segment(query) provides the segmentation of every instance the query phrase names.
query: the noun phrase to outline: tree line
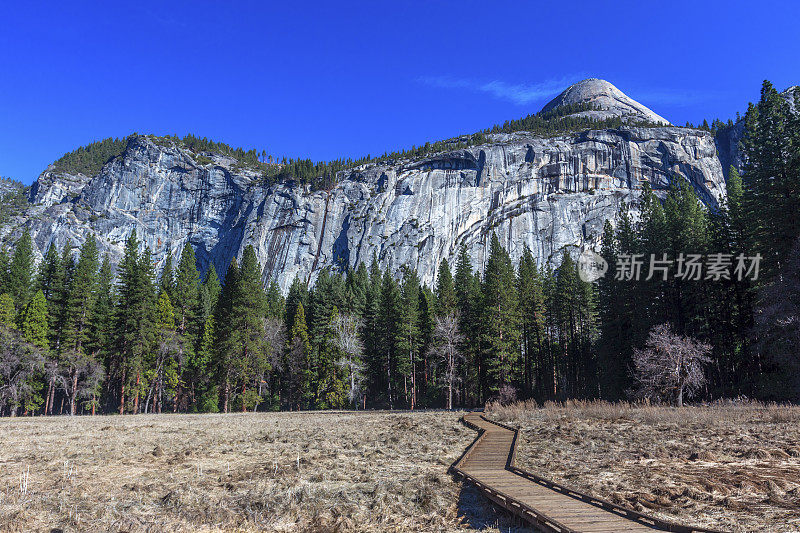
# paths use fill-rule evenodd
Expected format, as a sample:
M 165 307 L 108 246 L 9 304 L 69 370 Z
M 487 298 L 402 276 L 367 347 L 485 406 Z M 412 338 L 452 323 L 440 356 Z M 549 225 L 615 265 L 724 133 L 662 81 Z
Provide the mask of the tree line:
M 296 278 L 285 297 L 274 282 L 264 288 L 262 269 L 251 246 L 229 265 L 222 284 L 212 266 L 201 278 L 191 245 L 185 245 L 176 268 L 169 258 L 157 277 L 150 252 L 131 233 L 116 273 L 91 237 L 78 249 L 49 247 L 39 266 L 34 265 L 31 235 L 24 233 L 11 254 L 0 252 L 0 413 L 13 415 L 76 413 L 208 412 L 241 410 L 456 407 L 481 405 L 489 400 L 648 397 L 654 400 L 682 399 L 683 390 L 706 399 L 744 395 L 765 400 L 800 400 L 797 323 L 800 319 L 800 185 L 800 115 L 765 81 L 760 100 L 746 111 L 742 174 L 731 168 L 726 195 L 715 208 L 703 205 L 688 180 L 675 176 L 669 189 L 657 194 L 645 183 L 636 218 L 624 205 L 613 224 L 605 223 L 600 254 L 612 270 L 593 284 L 582 280 L 571 253 L 564 251 L 558 268 L 538 265 L 529 249 L 525 249 L 516 268 L 495 234 L 490 236 L 488 258 L 482 269 L 472 264 L 464 245 L 458 251 L 454 266 L 442 260 L 433 286 L 423 285 L 413 267 L 390 273 L 375 258 L 343 272 L 323 269 L 312 286 Z M 680 277 L 681 258 L 691 255 L 763 256 L 760 277 L 716 276 Z M 682 352 L 695 354 L 686 372 L 708 376 L 701 380 L 677 376 L 671 389 L 642 382 L 641 368 L 665 369 L 651 354 Z M 661 259 L 665 265 L 665 274 L 633 281 L 613 274 L 621 259 L 635 255 Z
M 571 104 L 560 106 L 550 111 L 531 114 L 516 120 L 506 121 L 470 135 L 464 135 L 445 140 L 426 143 L 406 149 L 385 152 L 378 156 L 367 155 L 359 158 L 339 158 L 328 161 L 317 161 L 307 158 L 295 158 L 279 157 L 269 154 L 267 150 L 245 149 L 191 134 L 181 137 L 177 135 L 146 136 L 158 144 L 174 143 L 197 154 L 207 152 L 225 155 L 237 160 L 240 167 L 252 169 L 261 172 L 265 186 L 293 181 L 308 186 L 313 190 L 328 190 L 337 183 L 338 173 L 369 163 L 382 163 L 411 158 L 417 158 L 450 150 L 457 150 L 490 142 L 489 134 L 523 131 L 548 136 L 589 129 L 618 128 L 624 126 L 638 126 L 647 127 L 661 125 L 656 123 L 623 121 L 621 117 L 597 119 L 586 116 L 569 116 L 581 112 L 599 109 L 591 104 Z M 89 176 L 95 176 L 107 162 L 122 155 L 133 134 L 125 138 L 108 138 L 88 144 L 64 155 L 53 163 L 56 172 L 79 173 Z M 207 164 L 212 160 L 198 155 L 198 163 Z

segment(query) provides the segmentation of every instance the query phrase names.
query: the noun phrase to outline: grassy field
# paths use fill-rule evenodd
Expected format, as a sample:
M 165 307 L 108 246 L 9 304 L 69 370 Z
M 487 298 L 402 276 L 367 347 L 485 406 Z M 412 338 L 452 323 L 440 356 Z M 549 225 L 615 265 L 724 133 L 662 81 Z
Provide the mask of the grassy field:
M 777 532 L 800 531 L 800 407 L 767 406 L 756 404 L 726 404 L 678 409 L 597 402 L 550 405 L 544 409 L 531 409 L 529 405 L 489 408 L 488 417 L 521 427 L 521 436 L 516 462 L 521 467 L 582 490 L 660 517 L 727 531 L 764 531 Z
M 507 528 L 509 520 L 496 512 L 477 494 L 451 479 L 446 470 L 476 435 L 459 423 L 457 413 L 377 413 L 362 414 L 334 413 L 291 413 L 32 418 L 0 419 L 0 530 L 9 531 L 142 531 L 440 531 Z
M 459 413 L 371 413 L 302 413 L 22 418 L 0 420 L 0 531 L 151 531 L 506 531 L 515 523 L 471 489 L 454 482 L 445 472 L 476 434 L 458 423 Z M 529 406 L 491 407 L 488 416 L 523 427 L 517 461 L 522 467 L 612 500 L 665 517 L 733 531 L 800 531 L 800 409 L 739 405 L 676 409 L 596 403 L 557 405 L 538 410 Z

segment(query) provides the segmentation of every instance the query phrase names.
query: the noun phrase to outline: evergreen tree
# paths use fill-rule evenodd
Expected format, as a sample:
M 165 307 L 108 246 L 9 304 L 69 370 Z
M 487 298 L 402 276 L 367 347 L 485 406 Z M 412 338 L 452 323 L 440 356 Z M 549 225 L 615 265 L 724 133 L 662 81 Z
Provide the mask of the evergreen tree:
M 49 336 L 49 328 L 47 314 L 47 307 L 46 300 L 41 290 L 38 290 L 25 308 L 21 316 L 20 323 L 20 330 L 27 341 L 40 348 L 47 349 L 49 346 L 48 334 Z
M 189 403 L 193 401 L 195 396 L 194 385 L 198 376 L 191 374 L 184 376 L 185 365 L 192 369 L 200 366 L 194 360 L 200 323 L 198 317 L 202 311 L 200 297 L 200 280 L 196 265 L 196 259 L 194 251 L 190 244 L 186 243 L 183 249 L 174 281 L 174 305 L 176 336 L 178 347 L 176 363 L 177 380 L 173 400 L 173 411 L 187 408 Z M 189 386 L 188 399 L 184 393 L 183 380 L 188 377 Z
M 369 281 L 369 274 L 364 263 L 360 262 L 355 270 L 348 270 L 345 282 L 344 299 L 344 311 L 349 314 L 354 314 L 361 317 L 365 312 L 366 301 Z
M 16 314 L 13 299 L 10 294 L 6 293 L 0 294 L 0 324 L 8 328 L 14 327 Z
M 542 281 L 537 265 L 529 248 L 525 246 L 519 263 L 518 274 L 521 338 L 523 362 L 523 372 L 522 379 L 525 395 L 529 397 L 534 394 L 534 384 L 538 395 L 541 400 L 544 396 L 544 390 L 539 390 L 544 382 L 543 372 L 547 365 L 544 334 L 545 322 L 545 305 Z
M 180 357 L 179 353 L 180 343 L 176 329 L 175 313 L 167 289 L 162 289 L 158 297 L 155 312 L 155 330 L 157 334 L 157 340 L 155 352 L 145 372 L 148 393 L 145 401 L 144 412 L 148 411 L 161 413 L 164 402 L 164 395 L 173 399 L 173 406 L 177 405 L 176 398 L 180 380 Z
M 0 245 L 0 294 L 5 294 L 10 290 L 9 281 L 9 266 L 10 260 L 7 253 L 6 249 Z
M 295 310 L 292 327 L 289 331 L 288 343 L 286 353 L 286 360 L 284 364 L 285 371 L 287 375 L 285 380 L 286 390 L 284 395 L 286 405 L 291 409 L 300 409 L 304 402 L 312 395 L 311 388 L 311 382 L 312 372 L 310 359 L 312 350 L 305 316 L 305 312 L 302 302 L 298 301 Z
M 114 371 L 119 385 L 119 411 L 122 415 L 125 411 L 126 393 L 133 401 L 132 412 L 139 413 L 139 400 L 143 391 L 142 374 L 145 357 L 154 344 L 155 336 L 155 316 L 156 294 L 151 254 L 147 248 L 141 255 L 137 252 L 139 246 L 135 230 L 127 240 L 123 259 L 118 268 L 119 278 L 119 298 L 116 316 L 115 334 L 117 347 L 115 353 Z
M 375 256 L 373 256 L 369 272 L 365 295 L 365 301 L 361 333 L 364 349 L 365 372 L 367 387 L 367 396 L 372 404 L 377 404 L 379 399 L 386 388 L 384 381 L 385 374 L 383 363 L 385 359 L 381 349 L 381 334 L 380 319 L 382 275 Z
M 418 352 L 420 360 L 418 387 L 418 396 L 426 406 L 431 406 L 436 400 L 435 395 L 437 391 L 435 385 L 439 382 L 437 374 L 438 368 L 435 362 L 429 357 L 433 348 L 436 323 L 436 297 L 429 287 L 420 285 L 418 303 L 419 331 L 419 341 Z
M 170 299 L 175 299 L 175 275 L 173 267 L 172 254 L 168 252 L 160 274 L 158 291 L 159 295 L 162 293 L 166 293 Z
M 513 386 L 514 376 L 513 371 L 520 357 L 519 348 L 520 335 L 519 326 L 518 294 L 514 269 L 507 253 L 502 247 L 496 234 L 492 234 L 490 245 L 490 252 L 483 281 L 481 309 L 484 351 L 488 382 L 484 384 L 489 392 L 497 394 L 502 386 Z
M 457 303 L 456 294 L 453 282 L 453 278 L 446 258 L 443 258 L 440 263 L 437 276 L 436 285 L 436 315 L 440 317 L 448 315 L 455 312 Z
M 278 285 L 274 280 L 269 285 L 266 292 L 266 316 L 269 318 L 282 318 L 285 311 L 285 301 Z
M 28 229 L 26 228 L 21 237 L 17 242 L 9 265 L 8 282 L 8 291 L 11 295 L 18 310 L 24 309 L 29 300 L 32 286 L 32 278 L 34 270 L 34 262 L 32 240 Z
M 800 146 L 792 144 L 799 134 L 793 131 L 797 126 L 788 104 L 766 79 L 762 85 L 760 102 L 756 105 L 750 105 L 745 116 L 745 131 L 742 141 L 744 168 L 743 182 L 746 193 L 746 207 L 754 247 L 764 256 L 763 270 L 768 277 L 778 271 L 796 237 L 800 232 L 800 223 L 796 216 L 800 203 L 800 185 L 792 164 L 800 155 Z
M 226 413 L 231 405 L 231 400 L 235 400 L 243 411 L 256 406 L 261 401 L 256 384 L 264 377 L 264 373 L 269 369 L 264 334 L 264 317 L 266 313 L 266 304 L 261 282 L 261 268 L 256 258 L 253 246 L 249 244 L 244 251 L 240 268 L 233 260 L 226 276 L 225 283 L 220 302 L 222 313 L 217 322 L 217 337 L 220 341 L 218 348 L 223 387 L 223 409 Z
M 402 313 L 402 297 L 397 282 L 387 270 L 383 275 L 380 288 L 380 304 L 378 314 L 378 333 L 376 341 L 377 354 L 382 376 L 381 382 L 385 388 L 385 402 L 390 409 L 394 409 L 399 390 L 398 383 L 403 383 L 402 379 L 398 380 L 399 374 L 399 367 L 403 366 L 403 362 L 399 361 L 398 334 Z
M 88 338 L 86 342 L 86 351 L 94 361 L 101 362 L 105 375 L 112 364 L 112 355 L 115 320 L 116 293 L 114 283 L 114 273 L 108 256 L 104 256 L 97 278 L 96 295 L 90 314 Z M 89 406 L 93 415 L 100 405 L 99 400 L 99 390 L 91 395 Z
M 42 290 L 45 297 L 48 301 L 54 298 L 55 292 L 55 283 L 59 274 L 60 264 L 60 260 L 57 249 L 54 243 L 51 243 L 47 250 L 43 259 L 39 267 L 39 271 L 36 285 Z
M 402 281 L 398 320 L 395 332 L 395 343 L 397 351 L 397 367 L 398 377 L 403 376 L 403 389 L 406 403 L 413 411 L 417 403 L 417 373 L 422 342 L 420 329 L 419 304 L 420 291 L 419 286 L 419 279 L 415 269 L 405 268 Z
M 222 287 L 213 264 L 210 264 L 203 285 L 205 290 L 204 311 L 205 316 L 208 316 L 215 309 L 221 293 Z
M 461 395 L 464 403 L 481 404 L 483 399 L 482 377 L 485 373 L 480 346 L 480 282 L 477 273 L 473 274 L 473 268 L 467 252 L 466 246 L 462 245 L 459 250 L 454 281 L 457 304 L 458 328 L 463 337 L 460 349 L 465 356 L 466 361 L 460 381 L 462 388 Z
M 69 398 L 70 414 L 77 415 L 77 400 L 82 387 L 84 378 L 91 376 L 93 383 L 98 370 L 98 363 L 86 349 L 85 345 L 90 336 L 90 315 L 96 292 L 98 264 L 98 252 L 95 238 L 90 236 L 81 247 L 80 255 L 69 282 L 65 306 L 63 310 L 64 314 L 59 352 L 62 367 L 66 374 L 65 391 Z
M 26 306 L 21 316 L 20 325 L 20 330 L 24 338 L 30 343 L 46 352 L 48 348 L 48 341 L 49 331 L 46 300 L 41 290 L 37 290 Z M 25 378 L 25 387 L 28 391 L 22 404 L 26 412 L 37 411 L 44 401 L 41 395 L 44 377 L 40 371 L 35 371 Z

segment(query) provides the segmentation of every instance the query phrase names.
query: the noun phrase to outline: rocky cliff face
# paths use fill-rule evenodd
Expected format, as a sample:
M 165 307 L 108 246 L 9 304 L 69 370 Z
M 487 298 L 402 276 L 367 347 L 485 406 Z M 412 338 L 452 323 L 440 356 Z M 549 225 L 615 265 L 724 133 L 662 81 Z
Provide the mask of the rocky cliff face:
M 44 172 L 30 192 L 32 205 L 24 217 L 0 230 L 11 241 L 23 225 L 29 226 L 40 254 L 52 243 L 80 245 L 90 233 L 97 237 L 102 251 L 119 261 L 127 235 L 135 229 L 160 264 L 170 254 L 176 261 L 185 242 L 193 244 L 202 270 L 212 263 L 223 274 L 232 257 L 240 257 L 245 246 L 252 243 L 263 266 L 264 283 L 274 280 L 285 290 L 296 276 L 313 280 L 323 267 L 342 269 L 375 258 L 398 273 L 403 264 L 416 268 L 424 282 L 431 283 L 441 258 L 453 261 L 461 243 L 466 245 L 475 266 L 483 267 L 491 234 L 495 231 L 516 261 L 527 245 L 541 263 L 559 263 L 562 252 L 598 247 L 604 221 L 614 218 L 621 202 L 636 204 L 643 181 L 649 181 L 656 191 L 664 191 L 675 174 L 687 176 L 703 200 L 712 205 L 724 192 L 724 179 L 713 136 L 703 131 L 670 127 L 594 130 L 547 139 L 524 133 L 492 135 L 489 143 L 420 159 L 360 167 L 347 173 L 332 190 L 312 192 L 289 183 L 266 187 L 257 173 L 239 168 L 233 159 L 205 153 L 202 157 L 173 144 L 142 136 L 131 139 L 126 150 L 92 178 Z

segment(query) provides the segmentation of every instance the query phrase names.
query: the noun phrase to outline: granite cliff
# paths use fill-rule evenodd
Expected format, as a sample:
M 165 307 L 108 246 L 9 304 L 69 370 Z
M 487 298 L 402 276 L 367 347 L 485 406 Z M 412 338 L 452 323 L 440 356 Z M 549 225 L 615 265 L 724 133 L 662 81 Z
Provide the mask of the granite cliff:
M 95 176 L 45 170 L 30 190 L 30 207 L 21 215 L 0 225 L 0 237 L 11 243 L 27 225 L 40 255 L 51 243 L 80 245 L 89 233 L 97 236 L 100 248 L 118 262 L 128 233 L 134 228 L 160 264 L 170 254 L 176 260 L 187 241 L 195 247 L 201 269 L 212 263 L 221 274 L 232 258 L 240 256 L 245 246 L 252 243 L 264 267 L 264 283 L 274 280 L 285 290 L 296 276 L 312 280 L 323 267 L 341 269 L 375 257 L 396 272 L 405 264 L 416 268 L 424 282 L 432 283 L 437 265 L 443 257 L 453 260 L 461 244 L 465 244 L 476 266 L 483 266 L 491 233 L 495 231 L 516 261 L 527 244 L 540 262 L 558 263 L 563 252 L 597 247 L 605 219 L 613 219 L 621 202 L 636 204 L 643 182 L 649 181 L 657 192 L 666 190 L 673 175 L 688 178 L 703 201 L 713 206 L 724 192 L 723 172 L 714 136 L 706 131 L 668 126 L 668 122 L 603 80 L 587 80 L 571 87 L 544 108 L 548 110 L 567 104 L 591 104 L 590 113 L 622 117 L 632 125 L 613 129 L 591 130 L 546 137 L 524 132 L 491 134 L 483 144 L 422 157 L 369 164 L 342 172 L 332 190 L 313 191 L 290 182 L 265 185 L 262 176 L 224 155 L 193 152 L 172 141 L 148 136 L 131 136 L 122 154 L 108 161 Z M 634 126 L 643 122 L 665 124 L 651 127 Z

